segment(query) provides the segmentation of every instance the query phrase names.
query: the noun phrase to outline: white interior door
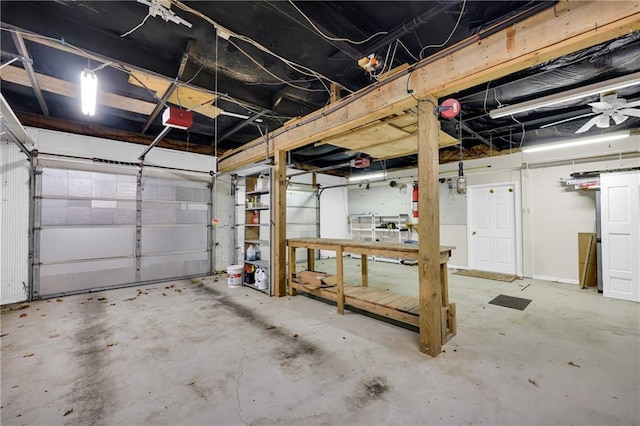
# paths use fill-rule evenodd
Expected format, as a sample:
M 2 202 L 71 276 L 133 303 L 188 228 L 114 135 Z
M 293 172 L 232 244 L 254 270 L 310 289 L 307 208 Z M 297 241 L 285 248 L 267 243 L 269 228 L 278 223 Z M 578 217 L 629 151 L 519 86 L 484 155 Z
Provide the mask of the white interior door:
M 469 186 L 467 203 L 468 225 L 468 237 L 469 265 L 470 269 L 510 274 L 516 274 L 517 268 L 516 256 L 517 248 L 516 242 L 515 209 L 515 185 L 510 183 L 501 184 Z
M 601 175 L 601 227 L 602 249 L 603 287 L 604 296 L 614 298 L 640 302 L 640 172 L 629 173 L 607 173 Z

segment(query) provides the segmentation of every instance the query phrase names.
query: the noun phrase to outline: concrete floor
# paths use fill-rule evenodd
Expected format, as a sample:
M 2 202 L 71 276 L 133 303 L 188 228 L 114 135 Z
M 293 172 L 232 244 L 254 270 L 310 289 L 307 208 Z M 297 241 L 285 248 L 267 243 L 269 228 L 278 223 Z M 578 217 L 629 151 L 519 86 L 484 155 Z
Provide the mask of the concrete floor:
M 227 289 L 225 277 L 116 290 L 29 303 L 2 308 L 1 424 L 272 424 L 295 425 L 320 424 L 498 424 L 502 425 L 549 424 L 640 424 L 640 304 L 606 299 L 591 290 L 581 291 L 575 286 L 526 279 L 510 283 L 450 275 L 450 297 L 457 304 L 458 334 L 435 359 L 417 351 L 417 333 L 351 312 L 339 317 L 332 306 L 302 296 L 271 299 L 248 288 Z M 371 284 L 411 294 L 417 290 L 415 267 L 370 262 Z M 523 312 L 486 303 L 500 293 L 534 300 Z M 357 277 L 359 260 L 347 259 L 346 277 Z M 331 271 L 334 262 L 320 262 L 316 269 Z

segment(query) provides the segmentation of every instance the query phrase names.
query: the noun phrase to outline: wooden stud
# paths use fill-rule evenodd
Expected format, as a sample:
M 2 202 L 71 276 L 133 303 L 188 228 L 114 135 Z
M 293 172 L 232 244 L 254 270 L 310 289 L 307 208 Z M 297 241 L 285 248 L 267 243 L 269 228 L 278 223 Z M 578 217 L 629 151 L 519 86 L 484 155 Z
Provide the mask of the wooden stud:
M 331 83 L 330 88 L 330 103 L 333 103 L 337 101 L 341 98 L 340 87 L 335 83 Z
M 368 287 L 368 255 L 366 254 L 362 254 L 361 257 L 361 283 L 362 287 Z
M 337 285 L 337 310 L 338 314 L 343 315 L 344 313 L 345 298 L 344 289 L 343 264 L 343 252 L 342 247 L 338 247 L 336 251 L 336 259 L 337 267 L 336 265 Z
M 418 246 L 419 252 L 418 267 L 420 313 L 419 318 L 419 350 L 433 356 L 437 356 L 441 351 L 442 338 L 441 319 L 441 313 L 440 256 L 439 242 L 440 238 L 439 221 L 438 154 L 439 122 L 435 110 L 437 106 L 437 98 L 429 96 L 418 102 L 418 184 L 420 193 L 419 202 L 419 219 L 418 226 L 420 238 Z
M 280 150 L 275 153 L 275 166 L 273 172 L 273 197 L 272 201 L 273 211 L 274 230 L 272 239 L 274 252 L 274 263 L 273 267 L 274 285 L 274 296 L 281 297 L 286 295 L 286 233 L 286 152 Z M 290 268 L 295 268 L 295 249 L 293 249 L 293 261 L 289 260 Z

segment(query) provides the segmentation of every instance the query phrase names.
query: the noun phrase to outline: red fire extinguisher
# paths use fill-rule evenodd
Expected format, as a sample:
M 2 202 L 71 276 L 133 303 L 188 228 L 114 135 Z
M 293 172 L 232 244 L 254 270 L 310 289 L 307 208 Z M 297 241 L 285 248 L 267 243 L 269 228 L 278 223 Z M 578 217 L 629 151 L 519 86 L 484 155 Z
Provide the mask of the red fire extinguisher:
M 412 213 L 414 218 L 418 218 L 419 211 L 418 210 L 418 196 L 419 198 L 418 183 L 416 182 L 413 183 L 412 202 Z
M 259 224 L 259 216 L 258 211 L 254 211 L 251 221 L 252 224 Z

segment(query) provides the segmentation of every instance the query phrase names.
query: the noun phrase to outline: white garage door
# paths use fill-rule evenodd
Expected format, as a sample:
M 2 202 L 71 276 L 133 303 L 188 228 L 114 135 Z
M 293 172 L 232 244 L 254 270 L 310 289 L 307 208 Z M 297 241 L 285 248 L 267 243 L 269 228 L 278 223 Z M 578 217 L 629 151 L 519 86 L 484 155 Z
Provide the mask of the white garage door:
M 37 176 L 36 193 L 34 271 L 34 298 L 88 291 L 139 283 L 206 274 L 210 269 L 210 233 L 211 191 L 206 182 L 139 177 L 133 174 L 118 174 L 90 171 L 43 168 L 41 174 Z

